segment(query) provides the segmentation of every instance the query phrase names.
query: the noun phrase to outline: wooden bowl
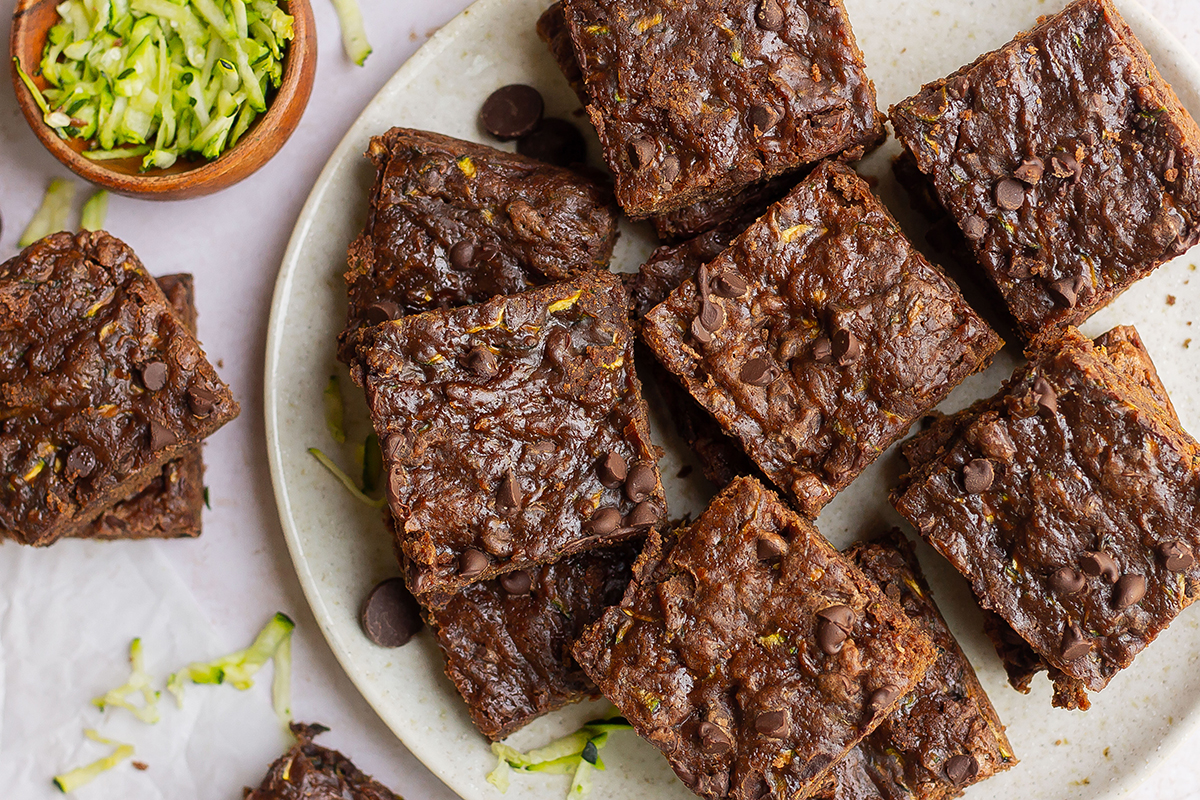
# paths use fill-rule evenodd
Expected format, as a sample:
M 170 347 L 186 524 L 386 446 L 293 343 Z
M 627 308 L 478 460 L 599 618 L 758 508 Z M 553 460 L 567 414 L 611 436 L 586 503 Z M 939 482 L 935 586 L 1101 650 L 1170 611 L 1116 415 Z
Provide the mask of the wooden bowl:
M 287 10 L 294 18 L 294 37 L 284 53 L 282 82 L 268 106 L 238 143 L 215 160 L 180 161 L 168 169 L 139 172 L 141 157 L 103 162 L 91 161 L 80 154 L 86 143 L 83 139 L 63 139 L 45 122 L 32 94 L 19 78 L 15 64 L 10 64 L 14 88 L 21 108 L 29 124 L 44 146 L 64 165 L 87 180 L 124 195 L 160 200 L 171 200 L 203 196 L 231 186 L 257 171 L 281 149 L 300 121 L 312 91 L 317 61 L 317 47 L 315 25 L 309 0 L 283 0 Z M 10 52 L 41 89 L 48 85 L 40 73 L 40 64 L 48 32 L 59 19 L 55 0 L 17 0 L 10 36 Z

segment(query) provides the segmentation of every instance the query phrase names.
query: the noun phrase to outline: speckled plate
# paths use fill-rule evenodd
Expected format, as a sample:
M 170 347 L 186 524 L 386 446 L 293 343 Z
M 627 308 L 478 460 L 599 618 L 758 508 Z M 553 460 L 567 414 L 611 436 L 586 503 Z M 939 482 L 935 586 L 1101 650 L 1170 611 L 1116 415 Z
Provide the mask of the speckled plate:
M 534 84 L 545 94 L 549 113 L 570 118 L 578 103 L 534 31 L 535 20 L 549 0 L 481 0 L 442 29 L 388 83 L 357 121 L 323 171 L 297 223 L 276 287 L 266 361 L 266 422 L 272 473 L 281 519 L 300 580 L 323 631 L 346 672 L 397 736 L 452 789 L 468 800 L 498 800 L 500 794 L 483 779 L 495 762 L 442 669 L 441 657 L 428 633 L 398 651 L 374 647 L 360 632 L 356 617 L 360 601 L 374 582 L 397 572 L 380 513 L 355 502 L 305 451 L 317 445 L 348 466 L 355 462 L 354 447 L 334 445 L 323 423 L 322 391 L 330 374 L 341 374 L 348 402 L 351 440 L 361 441 L 367 430 L 365 407 L 334 358 L 334 338 L 346 317 L 342 278 L 346 246 L 361 229 L 373 172 L 362 155 L 369 137 L 396 124 L 485 141 L 475 121 L 482 101 L 495 87 L 514 82 Z M 1060 799 L 1118 797 L 1144 779 L 1195 726 L 1200 693 L 1200 609 L 1187 612 L 1099 695 L 1087 714 L 1051 709 L 1049 684 L 1040 677 L 1027 697 L 1008 688 L 995 653 L 981 634 L 979 614 L 962 579 L 925 547 L 920 554 L 939 601 L 1004 720 L 1021 765 L 968 791 L 968 798 Z M 1058 10 L 1062 0 L 845 0 L 883 108 L 1033 25 L 1036 16 Z M 1095 335 L 1120 322 L 1137 324 L 1187 427 L 1200 433 L 1200 399 L 1191 315 L 1200 305 L 1195 253 L 1163 267 L 1089 322 L 1084 332 Z M 838 547 L 899 521 L 885 498 L 898 473 L 897 459 L 889 452 L 823 511 L 818 526 Z M 614 736 L 604 756 L 609 771 L 597 776 L 593 798 L 691 798 L 652 747 L 628 734 Z M 1200 116 L 1200 70 L 1174 39 L 1133 0 L 1123 0 L 1124 14 L 1192 113 Z M 662 466 L 673 515 L 699 511 L 712 488 L 674 478 L 690 457 L 663 424 L 655 424 L 658 441 L 668 449 Z M 898 147 L 892 142 L 861 167 L 880 178 L 881 195 L 917 242 L 924 232 L 886 166 Z M 531 746 L 572 729 L 595 709 L 574 707 L 540 720 L 513 737 L 516 746 Z M 1017 362 L 1007 351 L 989 371 L 966 382 L 943 405 L 951 411 L 995 390 Z M 646 228 L 625 225 L 613 268 L 633 271 L 653 244 Z M 561 798 L 568 778 L 524 776 L 513 781 L 508 799 Z M 593 161 L 599 164 L 598 147 L 591 139 Z

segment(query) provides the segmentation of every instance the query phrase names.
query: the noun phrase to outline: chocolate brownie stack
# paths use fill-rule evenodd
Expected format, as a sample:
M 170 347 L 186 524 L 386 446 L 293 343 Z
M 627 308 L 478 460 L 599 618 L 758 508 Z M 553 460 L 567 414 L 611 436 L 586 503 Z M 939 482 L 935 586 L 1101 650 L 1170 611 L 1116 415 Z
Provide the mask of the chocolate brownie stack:
M 184 274 L 153 280 L 128 246 L 106 232 L 49 235 L 0 267 L 0 393 L 3 397 L 3 420 L 0 424 L 0 460 L 5 478 L 0 484 L 0 538 L 43 547 L 65 537 L 107 539 L 195 536 L 200 533 L 203 492 L 202 440 L 236 416 L 239 407 L 197 343 L 191 277 Z

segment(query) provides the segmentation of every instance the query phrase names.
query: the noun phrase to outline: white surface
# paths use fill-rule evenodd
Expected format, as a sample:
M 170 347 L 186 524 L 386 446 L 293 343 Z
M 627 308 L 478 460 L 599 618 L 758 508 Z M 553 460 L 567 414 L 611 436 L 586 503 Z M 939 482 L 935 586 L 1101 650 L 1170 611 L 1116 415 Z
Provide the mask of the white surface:
M 197 274 L 201 338 L 244 404 L 243 416 L 211 440 L 207 452 L 214 507 L 200 541 L 163 543 L 118 543 L 79 548 L 72 544 L 37 553 L 0 547 L 0 591 L 8 600 L 0 617 L 0 672 L 6 706 L 0 736 L 0 796 L 35 797 L 7 779 L 23 772 L 37 782 L 31 754 L 56 747 L 55 770 L 96 757 L 101 749 L 73 751 L 82 722 L 98 719 L 82 708 L 86 699 L 124 679 L 127 638 L 140 632 L 166 671 L 178 660 L 243 647 L 273 610 L 285 610 L 298 621 L 294 705 L 298 718 L 323 721 L 335 729 L 325 738 L 409 799 L 450 800 L 454 797 L 398 743 L 349 683 L 318 633 L 284 548 L 266 467 L 261 400 L 266 317 L 277 268 L 299 210 L 318 173 L 357 113 L 434 28 L 465 6 L 463 1 L 361 0 L 376 53 L 363 71 L 348 65 L 341 54 L 334 15 L 325 0 L 314 0 L 322 49 L 313 101 L 299 131 L 280 156 L 250 180 L 215 197 L 167 205 L 113 198 L 109 228 L 130 242 L 155 273 L 190 270 Z M 214 711 L 214 724 L 191 728 L 169 712 L 153 733 L 171 741 L 176 754 L 195 746 L 190 758 L 162 755 L 145 774 L 124 768 L 129 783 L 96 782 L 81 797 L 237 798 L 242 785 L 257 781 L 278 744 L 267 731 L 250 747 L 229 736 L 271 710 L 264 693 L 243 696 L 229 690 L 212 701 L 235 701 Z M 0 211 L 4 216 L 0 258 L 11 252 L 49 177 L 65 173 L 26 129 L 6 80 L 0 91 Z M 1136 712 L 1101 705 L 1084 716 L 1048 710 L 1048 727 L 1024 747 L 1014 732 L 1018 754 L 1029 760 L 1042 749 L 1069 771 L 1075 758 L 1063 728 L 1134 728 L 1137 739 L 1152 739 L 1157 727 L 1179 724 L 1180 695 L 1164 686 L 1127 699 L 1157 709 L 1158 726 L 1136 731 Z M 938 72 L 907 77 L 889 58 L 868 56 L 869 70 L 880 84 L 935 77 L 960 63 L 959 50 L 974 55 L 1028 23 L 1007 3 L 1008 10 L 988 17 L 1009 21 L 1009 28 L 995 41 L 937 41 Z M 1134 797 L 1200 798 L 1200 741 L 1193 738 Z M 162 622 L 137 603 L 109 613 L 95 598 L 129 584 L 118 577 L 124 568 L 129 576 L 152 575 L 162 590 Z M 1134 291 L 1181 297 L 1174 308 L 1159 304 L 1150 322 L 1160 331 L 1189 320 L 1192 307 L 1182 285 L 1188 276 L 1171 267 Z M 1200 5 L 1191 0 L 1147 0 L 1147 4 L 1195 55 L 1200 55 Z M 904 30 L 929 27 L 952 32 L 954 22 L 940 22 L 930 2 L 892 2 L 898 59 Z M 1180 392 L 1185 356 L 1178 335 L 1147 336 L 1172 390 Z M 1189 635 L 1198 615 L 1192 612 L 1137 661 L 1133 672 L 1160 675 L 1154 654 Z M 53 613 L 25 586 L 55 587 L 58 605 Z M 166 629 L 192 632 L 188 650 L 172 643 Z M 971 656 L 995 673 L 994 656 L 979 648 Z M 1004 702 L 1023 702 L 1011 689 L 995 689 L 993 697 Z M 1041 683 L 1030 700 L 1047 706 L 1049 689 Z M 1194 432 L 1200 417 L 1194 405 L 1182 411 Z M 345 534 L 355 523 L 339 519 L 329 530 Z M 475 77 L 483 89 L 499 83 L 486 73 Z M 1012 785 L 1031 795 L 1018 767 Z M 13 0 L 0 0 L 0 18 L 7 19 Z M 1036 6 L 1041 14 L 1057 9 L 1057 0 Z M 331 359 L 308 365 L 319 375 Z M 441 103 L 420 111 L 432 120 Z M 852 16 L 866 0 L 849 0 Z M 942 607 L 960 605 L 943 592 Z M 328 267 L 333 290 L 338 263 Z M 174 569 L 178 581 L 157 574 Z M 9 578 L 19 570 L 23 585 Z M 558 797 L 558 784 L 544 797 Z

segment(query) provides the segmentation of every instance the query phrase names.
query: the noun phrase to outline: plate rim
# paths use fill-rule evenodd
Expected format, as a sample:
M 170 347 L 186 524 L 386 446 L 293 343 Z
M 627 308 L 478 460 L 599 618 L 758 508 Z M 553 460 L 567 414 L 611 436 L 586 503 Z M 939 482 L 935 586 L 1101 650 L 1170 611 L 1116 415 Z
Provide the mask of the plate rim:
M 279 384 L 276 378 L 284 342 L 283 321 L 292 299 L 290 291 L 301 263 L 301 251 L 314 223 L 325 195 L 348 159 L 360 156 L 354 143 L 360 138 L 359 127 L 384 95 L 415 79 L 428 63 L 454 42 L 472 14 L 502 4 L 506 0 L 476 0 L 456 15 L 411 55 L 366 103 L 329 156 L 298 215 L 282 259 L 272 295 L 265 352 L 263 378 L 264 419 L 268 461 L 276 507 L 292 564 L 312 613 L 340 668 L 382 721 L 403 744 L 448 790 L 462 796 L 453 778 L 454 769 L 413 731 L 397 729 L 379 709 L 384 703 L 381 691 L 350 663 L 349 649 L 342 644 L 342 636 L 320 591 L 300 537 L 282 467 Z M 1200 93 L 1200 59 L 1192 55 L 1176 36 L 1137 0 L 1113 0 L 1134 31 L 1153 31 L 1160 53 L 1179 63 L 1181 72 L 1191 75 L 1196 91 Z M 1195 713 L 1170 728 L 1142 769 L 1124 773 L 1104 794 L 1110 797 L 1126 796 L 1148 780 L 1200 727 L 1200 713 Z

